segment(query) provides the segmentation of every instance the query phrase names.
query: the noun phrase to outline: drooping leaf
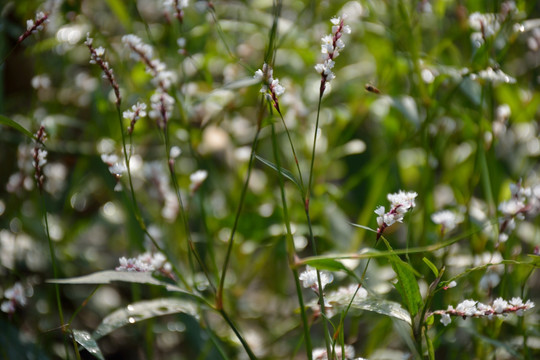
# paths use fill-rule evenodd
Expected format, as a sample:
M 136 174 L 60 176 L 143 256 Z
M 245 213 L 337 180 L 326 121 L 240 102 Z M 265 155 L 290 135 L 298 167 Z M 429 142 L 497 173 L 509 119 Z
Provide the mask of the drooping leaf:
M 407 263 L 402 260 L 396 255 L 391 255 L 389 260 L 393 269 L 397 276 L 398 281 L 394 285 L 396 289 L 401 295 L 403 302 L 406 306 L 412 317 L 416 315 L 422 306 L 423 302 L 420 292 L 418 284 L 415 277 L 415 270 Z M 389 250 L 392 251 L 392 248 L 383 236 L 382 239 Z
M 18 123 L 11 119 L 5 116 L 1 115 L 0 116 L 0 124 L 2 124 L 13 128 L 17 130 L 23 134 L 33 139 L 35 139 L 34 135 L 33 134 Z
M 98 359 L 105 360 L 105 359 L 96 341 L 91 334 L 86 331 L 80 330 L 73 330 L 73 334 L 75 341 L 79 344 L 91 354 Z
M 351 305 L 350 311 L 358 310 L 356 311 L 368 311 L 377 313 L 401 320 L 411 325 L 411 317 L 407 310 L 403 309 L 399 303 L 387 300 L 376 298 L 369 295 L 361 297 L 358 293 Z M 325 301 L 332 306 L 332 308 L 339 312 L 346 309 L 350 302 L 352 295 L 350 292 L 342 291 L 334 291 L 336 292 L 331 292 L 325 295 Z M 317 299 L 308 304 L 308 306 L 316 306 L 318 299 Z
M 122 282 L 146 284 L 165 286 L 168 291 L 180 292 L 187 295 L 194 296 L 193 294 L 177 286 L 158 279 L 152 276 L 152 272 L 125 272 L 110 270 L 106 270 L 78 277 L 63 279 L 53 279 L 47 280 L 48 283 L 67 284 L 109 284 L 113 282 Z
M 343 271 L 359 281 L 359 280 L 355 273 L 348 268 L 341 262 L 337 260 L 329 258 L 322 259 L 314 258 L 305 262 L 305 264 L 313 267 L 319 270 L 338 271 Z
M 400 294 L 411 315 L 414 317 L 420 309 L 423 303 L 418 284 L 414 275 L 414 272 L 409 264 L 403 261 L 396 256 L 390 258 L 391 264 L 394 271 L 396 272 L 398 280 L 395 285 L 396 289 Z
M 117 310 L 106 316 L 92 335 L 93 339 L 97 340 L 104 336 L 121 327 L 151 318 L 169 314 L 184 313 L 198 318 L 197 309 L 193 302 L 185 299 L 165 298 L 147 301 L 143 301 L 131 304 L 121 309 Z
M 281 172 L 282 175 L 286 178 L 293 182 L 300 190 L 302 189 L 301 185 L 299 182 L 289 170 L 285 169 L 282 167 L 278 168 L 275 164 L 257 155 L 255 155 L 256 158 L 264 164 L 268 166 L 277 172 Z

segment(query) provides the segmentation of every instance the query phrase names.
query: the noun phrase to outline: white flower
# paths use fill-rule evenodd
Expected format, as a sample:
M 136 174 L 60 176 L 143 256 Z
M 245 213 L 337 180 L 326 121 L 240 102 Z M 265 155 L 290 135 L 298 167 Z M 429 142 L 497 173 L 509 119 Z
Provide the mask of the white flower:
M 478 302 L 471 300 L 464 300 L 464 301 L 457 305 L 456 310 L 457 311 L 464 314 L 466 316 L 474 316 L 476 313 L 476 303 Z
M 208 172 L 205 170 L 197 170 L 197 171 L 191 174 L 190 177 L 191 184 L 190 185 L 190 191 L 193 192 L 197 190 L 208 176 Z
M 414 201 L 418 194 L 415 192 L 405 192 L 401 190 L 397 193 L 392 194 L 388 194 L 387 198 L 391 203 L 393 208 L 394 207 L 401 207 L 407 210 L 415 206 L 415 201 Z
M 128 46 L 132 50 L 131 55 L 133 59 L 137 60 L 141 59 L 141 55 L 142 56 L 149 60 L 153 57 L 153 48 L 149 45 L 143 43 L 141 39 L 137 36 L 133 34 L 129 34 L 122 37 L 122 42 Z
M 170 150 L 170 157 L 171 159 L 175 159 L 179 157 L 180 156 L 182 152 L 180 148 L 177 146 L 172 146 Z
M 317 293 L 319 289 L 318 284 L 317 271 L 309 266 L 307 266 L 305 271 L 300 274 L 299 278 L 303 283 L 303 287 L 308 288 L 308 287 L 312 288 Z M 321 285 L 323 289 L 329 284 L 333 281 L 333 276 L 331 273 L 324 271 L 320 271 Z
M 507 308 L 508 306 L 508 302 L 503 299 L 499 297 L 494 301 L 492 306 L 494 311 L 499 314 L 503 313 Z
M 456 226 L 462 222 L 464 218 L 462 214 L 453 212 L 449 210 L 443 210 L 432 214 L 431 219 L 436 224 L 442 225 L 445 230 L 449 231 L 453 230 Z
M 450 315 L 446 314 L 442 314 L 441 316 L 441 320 L 440 320 L 443 325 L 446 326 L 450 324 L 451 323 L 451 319 Z
M 170 273 L 171 265 L 166 261 L 166 257 L 161 253 L 158 252 L 153 254 L 146 252 L 136 258 L 132 258 L 120 257 L 119 262 L 120 266 L 116 267 L 116 271 L 135 272 L 151 272 L 156 270 L 161 271 L 165 273 Z

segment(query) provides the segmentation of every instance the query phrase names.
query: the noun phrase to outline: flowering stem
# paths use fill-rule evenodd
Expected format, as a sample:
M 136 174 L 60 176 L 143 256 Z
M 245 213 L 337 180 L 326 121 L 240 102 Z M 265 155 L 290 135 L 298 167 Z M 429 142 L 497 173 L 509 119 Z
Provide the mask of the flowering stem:
M 174 161 L 170 155 L 170 146 L 169 142 L 168 129 L 166 124 L 164 129 L 165 143 L 165 149 L 166 155 L 168 159 L 168 166 L 172 181 L 173 185 L 175 189 L 180 207 L 181 216 L 185 231 L 188 245 L 188 249 L 195 257 L 199 265 L 203 271 L 205 275 L 214 294 L 216 293 L 216 289 L 214 285 L 207 269 L 192 241 L 191 234 L 189 227 L 187 210 L 184 206 L 179 187 L 177 178 L 174 169 Z
M 255 157 L 255 151 L 258 143 L 258 139 L 260 134 L 264 108 L 264 104 L 261 104 L 258 117 L 256 134 L 252 143 L 251 151 L 248 166 L 247 172 L 235 218 L 230 237 L 229 238 L 227 250 L 223 266 L 220 280 L 216 297 L 216 308 L 221 311 L 223 307 L 223 294 L 224 284 L 232 250 L 234 243 L 235 236 L 240 216 L 242 210 L 250 179 L 253 165 L 253 161 Z
M 320 114 L 323 90 L 321 90 L 318 103 L 317 113 L 312 150 L 308 185 L 304 201 L 304 209 L 308 224 L 310 242 L 315 256 L 318 255 L 315 241 L 312 226 L 309 208 L 310 202 L 310 197 L 313 178 L 313 172 L 315 157 L 316 142 L 319 125 Z M 320 271 L 316 268 L 318 287 L 322 290 L 318 292 L 321 311 L 324 319 L 323 322 L 327 354 L 331 354 L 331 340 L 328 328 L 328 318 L 326 317 L 326 313 Z
M 135 214 L 135 217 L 141 229 L 144 233 L 150 239 L 152 243 L 159 252 L 166 254 L 157 242 L 154 237 L 150 234 L 142 217 L 141 213 L 136 197 L 132 180 L 130 165 L 127 149 L 126 141 L 124 131 L 120 106 L 117 103 L 116 107 L 117 113 L 117 117 L 119 121 L 120 130 L 122 142 L 124 158 L 126 166 L 128 177 L 129 186 Z M 191 288 L 185 279 L 182 274 L 174 264 L 174 262 L 170 262 L 174 272 L 182 283 L 186 288 L 186 289 L 191 290 Z
M 42 190 L 40 187 L 40 192 L 43 212 L 44 216 L 44 220 L 45 230 L 46 233 L 53 271 L 53 275 L 55 279 L 59 278 L 54 247 L 50 236 L 48 218 L 47 210 L 44 195 Z M 56 282 L 54 285 L 55 289 L 55 293 L 60 322 L 61 322 L 61 328 L 63 332 L 66 332 L 63 313 L 60 295 L 59 286 Z M 70 359 L 69 358 L 69 352 L 65 337 L 64 338 L 64 345 L 66 353 L 66 358 Z
M 277 150 L 277 142 L 274 124 L 272 124 L 272 143 L 276 165 L 278 169 L 281 198 L 283 208 L 283 212 L 287 233 L 287 241 L 289 266 L 293 274 L 300 309 L 304 332 L 306 351 L 309 360 L 312 360 L 312 347 L 308 321 L 305 309 L 299 275 L 294 263 L 296 255 L 296 252 L 290 224 L 290 219 L 285 194 L 283 175 L 281 169 L 279 154 Z M 294 148 L 289 135 L 289 141 L 294 153 Z M 283 119 L 280 112 L 281 119 Z M 287 134 L 289 134 L 287 129 Z

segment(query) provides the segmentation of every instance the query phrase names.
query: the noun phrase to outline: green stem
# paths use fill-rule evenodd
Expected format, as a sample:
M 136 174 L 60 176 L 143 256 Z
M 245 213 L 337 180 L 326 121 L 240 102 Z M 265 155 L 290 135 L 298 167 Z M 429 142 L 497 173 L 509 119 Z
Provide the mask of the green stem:
M 274 125 L 272 123 L 272 142 L 275 160 L 279 175 L 279 181 L 283 212 L 287 232 L 288 254 L 289 266 L 293 274 L 298 299 L 299 303 L 304 332 L 305 342 L 307 355 L 309 360 L 312 360 L 312 347 L 308 321 L 305 309 L 298 271 L 294 264 L 296 253 L 295 247 L 290 224 L 290 219 L 287 206 L 284 185 L 283 175 L 281 171 L 280 158 L 277 149 L 277 143 L 275 129 Z M 294 153 L 294 148 L 289 135 L 289 140 Z M 281 119 L 283 119 L 280 112 Z M 296 161 L 296 162 L 298 166 L 298 161 Z
M 152 243 L 159 252 L 166 254 L 163 250 L 159 245 L 155 239 L 149 232 L 142 218 L 140 209 L 138 205 L 132 180 L 130 165 L 127 149 L 122 119 L 122 115 L 121 110 L 119 104 L 116 107 L 117 112 L 117 116 L 119 123 L 122 142 L 124 158 L 126 165 L 127 172 L 130 191 L 131 196 L 136 219 L 141 229 L 144 233 L 151 241 Z M 173 271 L 185 287 L 189 290 L 192 290 L 188 283 L 185 279 L 182 274 L 175 265 L 173 261 L 170 261 Z
M 257 358 L 250 348 L 246 341 L 242 336 L 233 322 L 224 310 L 225 309 L 217 309 L 225 321 L 226 321 L 237 337 L 242 344 L 247 354 L 251 360 L 257 360 Z
M 40 189 L 41 200 L 44 217 L 45 231 L 46 233 L 53 271 L 53 275 L 55 279 L 59 278 L 58 273 L 57 263 L 52 240 L 50 236 L 49 228 L 48 217 L 45 199 L 42 189 Z M 59 285 L 55 283 L 54 285 L 55 289 L 56 302 L 58 310 L 61 327 L 62 332 L 66 332 L 64 318 L 60 296 Z M 64 345 L 66 354 L 66 358 L 69 359 L 69 352 L 65 337 L 64 338 Z
M 317 136 L 319 125 L 322 98 L 324 91 L 324 84 L 322 81 L 321 85 L 321 89 L 318 103 L 312 150 L 308 185 L 304 202 L 304 208 L 306 217 L 308 224 L 310 242 L 315 256 L 318 255 L 315 241 L 313 231 L 309 208 L 312 183 L 313 179 L 313 174 Z M 323 290 L 320 271 L 316 268 L 318 286 L 319 290 L 318 292 L 320 308 L 323 319 L 323 324 L 327 354 L 331 354 L 331 338 L 328 329 L 329 320 L 326 315 Z
M 255 152 L 257 145 L 259 136 L 260 134 L 264 107 L 261 103 L 256 133 L 252 145 L 248 166 L 246 178 L 242 190 L 239 204 L 237 210 L 231 234 L 229 238 L 227 250 L 216 297 L 216 306 L 219 311 L 223 308 L 223 291 L 230 257 L 234 243 L 236 231 L 238 226 L 240 215 L 241 214 L 248 188 L 250 179 L 255 156 Z
M 164 134 L 165 138 L 165 149 L 167 160 L 169 170 L 171 178 L 180 207 L 180 211 L 188 245 L 188 250 L 194 255 L 197 262 L 203 271 L 205 275 L 214 294 L 216 293 L 216 289 L 214 285 L 207 269 L 200 255 L 195 247 L 191 237 L 191 233 L 189 228 L 188 215 L 186 208 L 183 203 L 178 182 L 177 177 L 174 170 L 174 159 L 170 159 L 170 143 L 167 128 L 165 124 Z

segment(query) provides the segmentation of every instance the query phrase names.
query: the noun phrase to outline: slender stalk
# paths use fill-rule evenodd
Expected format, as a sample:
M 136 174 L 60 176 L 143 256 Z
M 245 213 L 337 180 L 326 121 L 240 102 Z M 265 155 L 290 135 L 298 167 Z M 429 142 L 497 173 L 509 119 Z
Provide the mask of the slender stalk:
M 294 264 L 296 253 L 295 247 L 290 224 L 290 219 L 285 194 L 283 175 L 281 171 L 280 158 L 277 149 L 277 142 L 275 130 L 275 127 L 272 123 L 272 141 L 273 149 L 276 165 L 278 169 L 280 190 L 283 209 L 283 215 L 285 222 L 287 232 L 288 254 L 289 266 L 293 274 L 298 299 L 299 303 L 304 332 L 305 342 L 307 355 L 309 360 L 312 360 L 312 347 L 308 321 L 305 309 L 298 271 Z M 294 148 L 289 135 L 289 140 L 294 153 Z M 280 112 L 281 119 L 283 119 Z M 298 161 L 296 161 L 296 162 L 298 166 Z
M 136 219 L 141 229 L 144 233 L 151 241 L 157 250 L 164 254 L 166 254 L 161 247 L 157 242 L 154 237 L 150 234 L 142 217 L 140 209 L 138 205 L 134 188 L 132 178 L 129 159 L 128 155 L 127 148 L 122 119 L 122 115 L 121 110 L 119 104 L 116 107 L 117 112 L 117 116 L 119 123 L 122 142 L 123 149 L 124 159 L 126 163 L 126 167 L 128 176 L 129 187 Z M 191 286 L 187 282 L 182 274 L 174 264 L 175 263 L 171 261 L 170 263 L 175 274 L 185 287 L 189 290 L 191 290 Z
M 253 166 L 257 144 L 261 129 L 262 118 L 264 109 L 264 105 L 261 105 L 261 109 L 259 113 L 259 118 L 256 133 L 252 145 L 247 172 L 240 199 L 230 237 L 229 238 L 227 250 L 223 267 L 216 297 L 216 306 L 218 310 L 222 310 L 223 306 L 223 291 L 230 257 L 234 243 L 236 231 L 238 226 L 240 216 L 245 200 Z
M 53 271 L 53 275 L 55 279 L 59 278 L 55 252 L 54 251 L 54 247 L 50 236 L 48 218 L 47 210 L 44 195 L 40 188 L 40 195 L 44 217 L 45 230 L 47 238 Z M 59 286 L 56 282 L 54 285 L 55 289 L 55 294 L 56 300 L 62 332 L 66 332 L 64 318 L 61 300 L 60 295 Z M 65 337 L 64 338 L 64 345 L 66 354 L 66 358 L 70 359 L 69 358 L 69 352 Z
M 308 224 L 310 242 L 315 256 L 318 256 L 315 240 L 314 238 L 312 225 L 309 208 L 310 202 L 310 197 L 313 178 L 313 171 L 315 158 L 316 142 L 319 125 L 321 105 L 324 88 L 324 82 L 321 80 L 321 89 L 318 104 L 314 135 L 311 158 L 309 178 L 308 185 L 304 202 L 304 209 Z M 321 312 L 324 319 L 323 324 L 327 354 L 331 354 L 331 340 L 328 328 L 329 319 L 326 317 L 326 313 L 322 283 L 319 269 L 316 269 L 319 292 L 318 293 Z
M 242 336 L 233 322 L 229 317 L 226 312 L 222 309 L 217 309 L 223 318 L 228 324 L 231 328 L 242 344 L 247 353 L 247 354 L 251 360 L 257 360 L 257 358 L 250 348 L 246 341 Z
M 165 150 L 168 161 L 168 166 L 171 178 L 178 200 L 180 207 L 180 211 L 183 224 L 186 235 L 188 245 L 188 249 L 194 256 L 205 275 L 214 294 L 216 293 L 216 289 L 213 283 L 209 273 L 200 255 L 195 247 L 192 239 L 188 220 L 188 215 L 187 210 L 183 203 L 177 178 L 176 174 L 174 170 L 174 160 L 170 156 L 170 143 L 167 128 L 166 126 L 164 130 L 165 142 Z

